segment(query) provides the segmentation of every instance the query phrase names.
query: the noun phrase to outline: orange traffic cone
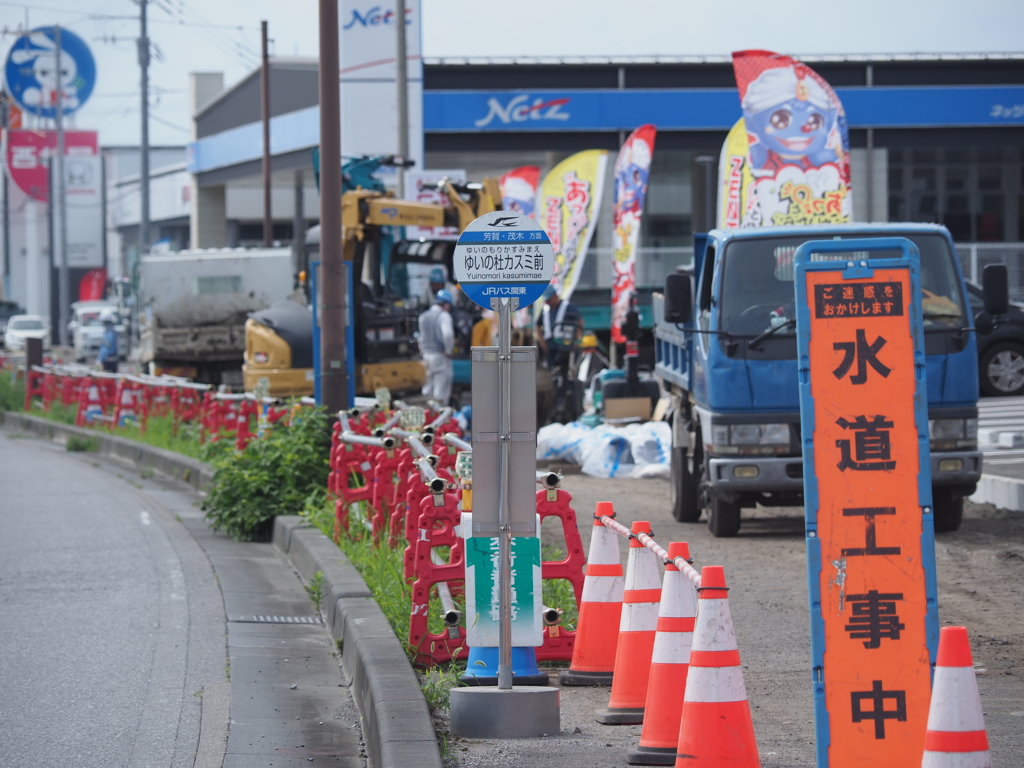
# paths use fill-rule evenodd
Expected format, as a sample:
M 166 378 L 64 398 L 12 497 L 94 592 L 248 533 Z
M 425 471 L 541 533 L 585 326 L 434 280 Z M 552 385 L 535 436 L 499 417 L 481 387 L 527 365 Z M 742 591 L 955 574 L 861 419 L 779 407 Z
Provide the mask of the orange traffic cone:
M 607 708 L 595 712 L 596 721 L 605 724 L 638 724 L 643 723 L 651 661 L 658 619 L 658 609 L 661 593 L 657 558 L 635 537 L 631 538 L 625 581 L 625 587 L 610 699 Z M 650 533 L 650 523 L 636 520 L 632 525 L 632 533 Z
M 668 563 L 665 570 L 642 729 L 638 747 L 628 753 L 627 762 L 640 765 L 675 765 L 680 722 L 697 606 L 697 594 L 692 584 L 674 564 Z M 689 550 L 686 542 L 670 542 L 668 551 L 670 561 L 680 556 L 689 561 Z
M 922 768 L 991 768 L 991 757 L 966 627 L 943 627 L 941 631 L 926 734 Z
M 559 672 L 559 684 L 567 686 L 598 685 L 609 686 L 612 682 L 624 587 L 624 579 L 619 550 L 618 535 L 601 522 L 601 516 L 615 517 L 612 502 L 598 502 L 585 571 L 585 578 L 580 604 L 574 648 L 570 667 Z
M 698 606 L 698 621 L 695 628 L 682 712 L 675 766 L 679 768 L 722 768 L 761 768 L 727 595 L 726 582 L 722 566 L 707 566 L 702 569 Z

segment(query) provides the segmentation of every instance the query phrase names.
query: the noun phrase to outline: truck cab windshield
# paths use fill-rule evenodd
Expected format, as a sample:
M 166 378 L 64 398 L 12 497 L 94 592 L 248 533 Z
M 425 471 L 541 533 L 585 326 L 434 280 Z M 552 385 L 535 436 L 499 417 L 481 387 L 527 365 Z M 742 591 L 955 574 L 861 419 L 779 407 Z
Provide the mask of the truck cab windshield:
M 721 296 L 721 329 L 737 336 L 753 337 L 783 325 L 773 336 L 779 337 L 795 335 L 795 303 L 793 258 L 797 247 L 809 238 L 803 237 L 767 237 L 762 239 L 736 239 L 728 244 L 724 256 Z M 962 328 L 967 317 L 952 254 L 945 239 L 938 235 L 912 233 L 904 235 L 918 246 L 921 256 L 922 301 L 925 329 Z M 811 254 L 812 261 L 893 258 L 900 256 L 900 251 L 874 251 L 869 253 L 829 254 Z M 852 232 L 849 237 L 862 236 Z

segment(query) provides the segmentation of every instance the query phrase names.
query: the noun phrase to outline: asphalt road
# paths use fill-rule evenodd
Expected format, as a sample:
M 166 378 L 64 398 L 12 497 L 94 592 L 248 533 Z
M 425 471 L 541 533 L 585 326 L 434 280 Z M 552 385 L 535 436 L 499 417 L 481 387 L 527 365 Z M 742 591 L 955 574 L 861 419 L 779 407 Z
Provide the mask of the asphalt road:
M 357 712 L 340 673 L 336 651 L 324 626 L 263 619 L 264 615 L 305 618 L 316 613 L 293 567 L 270 544 L 238 543 L 208 529 L 192 488 L 136 473 L 90 453 L 68 453 L 63 446 L 0 429 L 0 768 L 94 767 L 251 768 L 323 764 L 357 768 L 365 765 Z
M 201 549 L 183 527 L 155 511 L 134 486 L 103 469 L 93 454 L 68 454 L 63 447 L 0 431 L 0 582 L 0 766 L 63 766 L 194 765 L 202 708 L 197 692 L 224 679 L 226 658 L 223 605 L 214 574 Z

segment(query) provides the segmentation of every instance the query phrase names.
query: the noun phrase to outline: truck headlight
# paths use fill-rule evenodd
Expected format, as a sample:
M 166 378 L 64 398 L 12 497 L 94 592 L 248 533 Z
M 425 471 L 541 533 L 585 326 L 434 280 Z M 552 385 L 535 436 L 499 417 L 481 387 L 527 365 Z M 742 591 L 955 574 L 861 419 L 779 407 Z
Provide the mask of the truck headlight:
M 977 447 L 977 438 L 978 422 L 977 418 L 969 418 L 965 419 L 939 419 L 929 420 L 930 449 L 934 451 L 947 451 L 961 449 L 972 449 Z
M 713 424 L 711 430 L 711 442 L 710 451 L 714 454 L 775 454 L 788 452 L 790 444 L 790 428 L 788 424 L 773 423 L 775 424 L 739 424 L 729 425 Z

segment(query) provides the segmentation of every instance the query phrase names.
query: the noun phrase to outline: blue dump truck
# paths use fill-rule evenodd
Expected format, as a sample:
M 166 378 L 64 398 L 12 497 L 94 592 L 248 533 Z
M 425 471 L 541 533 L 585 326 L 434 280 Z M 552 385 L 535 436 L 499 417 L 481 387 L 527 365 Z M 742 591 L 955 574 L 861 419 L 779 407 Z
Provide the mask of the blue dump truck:
M 676 520 L 696 522 L 706 508 L 709 528 L 715 536 L 735 536 L 741 525 L 741 509 L 756 506 L 802 506 L 803 476 L 799 409 L 793 256 L 798 246 L 809 240 L 906 236 L 920 250 L 935 531 L 950 531 L 959 528 L 965 496 L 972 494 L 981 475 L 982 457 L 977 445 L 978 360 L 974 326 L 960 265 L 950 234 L 943 226 L 915 224 L 866 224 L 726 230 L 695 235 L 694 263 L 666 277 L 664 294 L 654 294 L 656 372 L 670 397 L 673 446 L 671 457 L 672 512 Z M 987 313 L 1005 312 L 1006 279 L 993 274 L 985 286 Z M 899 252 L 877 252 L 821 255 L 822 260 L 898 257 Z M 977 321 L 978 329 L 991 330 L 992 316 L 986 314 Z

